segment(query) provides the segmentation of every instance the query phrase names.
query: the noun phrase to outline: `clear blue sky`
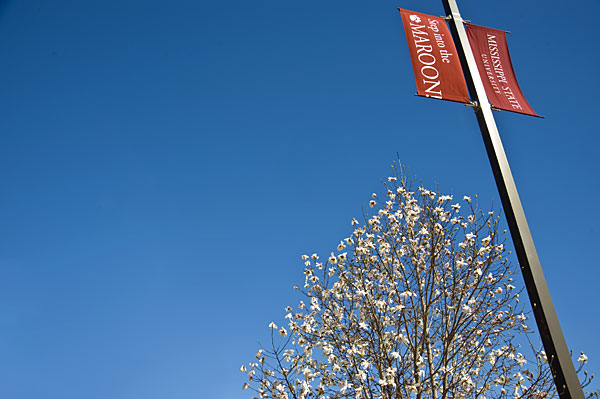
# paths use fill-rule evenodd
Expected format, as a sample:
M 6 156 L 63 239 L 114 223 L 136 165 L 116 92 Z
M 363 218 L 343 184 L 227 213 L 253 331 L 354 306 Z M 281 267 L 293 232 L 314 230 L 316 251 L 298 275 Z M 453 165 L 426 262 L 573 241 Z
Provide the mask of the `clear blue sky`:
M 0 6 L 0 397 L 14 399 L 70 399 L 249 398 L 239 366 L 253 357 L 259 339 L 267 340 L 269 321 L 282 321 L 284 306 L 298 302 L 292 286 L 302 279 L 301 253 L 327 253 L 350 232 L 350 218 L 358 217 L 396 156 L 429 187 L 436 182 L 445 193 L 477 195 L 484 208 L 500 203 L 472 110 L 459 104 L 414 97 L 415 87 L 398 7 L 442 16 L 440 0 L 368 1 L 132 1 L 1 1 Z M 503 112 L 496 116 L 523 204 L 569 346 L 589 354 L 591 371 L 600 371 L 598 237 L 600 224 L 598 167 L 598 19 L 600 4 L 597 0 L 541 1 L 506 0 L 501 2 L 460 1 L 462 15 L 474 23 L 509 30 L 509 43 L 517 75 L 528 100 L 544 120 Z

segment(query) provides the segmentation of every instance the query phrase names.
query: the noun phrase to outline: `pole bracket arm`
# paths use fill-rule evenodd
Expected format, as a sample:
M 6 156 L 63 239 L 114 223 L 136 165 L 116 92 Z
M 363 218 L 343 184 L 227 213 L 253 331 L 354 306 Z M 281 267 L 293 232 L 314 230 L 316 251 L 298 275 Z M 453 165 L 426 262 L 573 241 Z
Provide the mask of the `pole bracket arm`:
M 440 17 L 447 21 L 455 20 L 464 24 L 467 23 L 471 23 L 471 20 L 466 20 L 461 17 L 463 16 L 457 15 L 449 15 Z
M 481 107 L 478 101 L 472 101 L 468 103 L 465 103 L 465 106 L 473 108 L 475 111 L 479 111 L 481 108 Z

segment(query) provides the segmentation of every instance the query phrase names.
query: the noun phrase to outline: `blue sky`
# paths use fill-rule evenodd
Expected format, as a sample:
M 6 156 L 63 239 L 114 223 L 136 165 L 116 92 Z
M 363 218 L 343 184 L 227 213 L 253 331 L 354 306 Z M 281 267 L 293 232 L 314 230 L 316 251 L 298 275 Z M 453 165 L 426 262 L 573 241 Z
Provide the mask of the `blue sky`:
M 298 302 L 292 286 L 302 279 L 301 253 L 328 253 L 350 230 L 351 217 L 358 217 L 397 156 L 422 183 L 459 196 L 477 194 L 483 209 L 500 203 L 473 111 L 459 104 L 417 98 L 409 56 L 397 6 L 440 16 L 444 12 L 440 1 L 188 1 L 5 1 L 0 2 L 0 333 L 0 397 L 15 399 L 248 398 L 238 366 L 252 358 L 259 340 L 267 340 L 269 321 L 282 321 L 284 306 Z M 599 212 L 597 98 L 599 92 L 597 26 L 600 4 L 595 0 L 574 0 L 569 3 L 507 0 L 501 3 L 464 0 L 459 3 L 463 17 L 477 24 L 510 30 L 509 43 L 516 72 L 527 99 L 544 120 L 504 112 L 495 114 L 533 236 L 569 347 L 589 354 L 591 372 L 600 370 L 598 262 Z

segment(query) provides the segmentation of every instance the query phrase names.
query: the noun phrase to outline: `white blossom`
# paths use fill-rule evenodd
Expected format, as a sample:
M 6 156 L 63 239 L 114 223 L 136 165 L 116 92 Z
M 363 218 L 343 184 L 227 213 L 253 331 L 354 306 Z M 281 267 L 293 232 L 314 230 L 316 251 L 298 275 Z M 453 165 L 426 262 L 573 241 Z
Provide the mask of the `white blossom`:
M 470 197 L 462 197 L 468 205 L 452 204 L 453 196 L 441 194 L 423 187 L 413 190 L 402 179 L 390 178 L 385 182 L 386 198 L 378 207 L 373 195 L 363 225 L 353 218 L 350 236 L 340 241 L 326 261 L 317 262 L 318 254 L 302 255 L 305 283 L 298 286 L 299 293 L 305 296 L 295 312 L 291 306 L 285 307 L 285 328 L 270 322 L 272 346 L 256 353 L 256 361 L 240 368 L 249 378 L 243 389 L 251 388 L 260 399 L 328 399 L 405 398 L 534 399 L 550 397 L 554 392 L 551 372 L 544 352 L 531 347 L 531 356 L 518 345 L 528 336 L 525 311 L 518 297 L 518 288 L 512 275 L 519 271 L 500 243 L 505 239 L 498 230 L 499 218 L 492 213 L 475 210 Z M 582 353 L 577 360 L 584 367 L 588 357 Z

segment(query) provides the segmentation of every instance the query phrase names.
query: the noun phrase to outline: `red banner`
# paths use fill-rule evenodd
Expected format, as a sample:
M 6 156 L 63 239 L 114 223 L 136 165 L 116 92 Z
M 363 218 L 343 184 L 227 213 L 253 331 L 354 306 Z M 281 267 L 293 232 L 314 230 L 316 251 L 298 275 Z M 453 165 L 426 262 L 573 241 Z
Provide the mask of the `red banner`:
M 407 39 L 416 82 L 418 95 L 428 97 L 466 103 L 470 101 L 459 58 L 453 40 L 446 23 L 443 18 L 401 9 L 400 10 Z
M 508 48 L 505 31 L 469 24 L 467 24 L 467 35 L 489 100 L 492 106 L 501 109 L 534 116 L 538 116 L 525 99 L 516 79 Z

